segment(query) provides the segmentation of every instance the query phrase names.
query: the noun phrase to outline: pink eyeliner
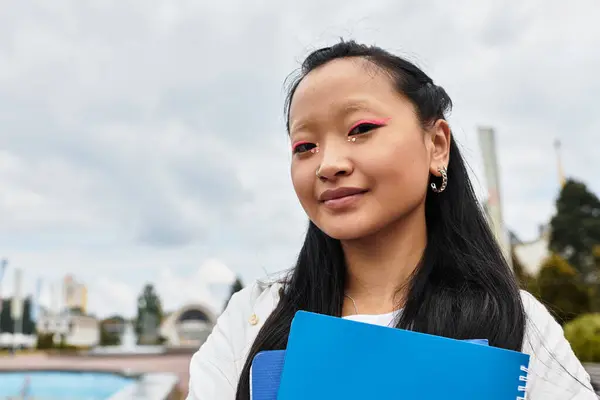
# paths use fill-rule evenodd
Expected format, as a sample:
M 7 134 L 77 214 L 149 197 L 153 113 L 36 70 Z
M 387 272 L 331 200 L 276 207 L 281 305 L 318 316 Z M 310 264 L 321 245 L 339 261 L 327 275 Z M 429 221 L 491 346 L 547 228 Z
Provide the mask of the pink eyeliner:
M 385 126 L 390 119 L 392 118 L 388 117 L 387 118 L 377 119 L 367 119 L 358 121 L 350 128 L 350 132 L 351 131 L 358 126 L 362 124 L 367 123 L 380 126 Z

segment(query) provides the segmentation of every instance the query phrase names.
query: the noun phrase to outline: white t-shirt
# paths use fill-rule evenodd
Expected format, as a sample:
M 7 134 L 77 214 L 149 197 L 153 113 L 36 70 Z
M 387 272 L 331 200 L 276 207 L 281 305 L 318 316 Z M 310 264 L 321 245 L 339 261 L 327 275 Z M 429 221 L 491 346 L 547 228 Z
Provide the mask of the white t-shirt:
M 350 315 L 343 317 L 344 319 L 376 325 L 389 327 L 393 326 L 394 320 L 396 316 L 400 311 L 393 312 L 384 314 L 373 315 L 363 314 Z

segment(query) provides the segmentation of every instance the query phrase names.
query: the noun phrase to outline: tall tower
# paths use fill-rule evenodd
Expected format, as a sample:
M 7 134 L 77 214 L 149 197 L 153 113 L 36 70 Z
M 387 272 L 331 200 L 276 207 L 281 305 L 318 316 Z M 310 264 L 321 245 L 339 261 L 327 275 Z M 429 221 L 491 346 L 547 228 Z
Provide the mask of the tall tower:
M 66 275 L 63 281 L 63 303 L 65 310 L 69 310 L 75 308 L 79 308 L 84 314 L 87 310 L 87 289 L 85 285 L 75 280 L 72 275 Z
M 554 145 L 556 153 L 557 169 L 560 187 L 564 187 L 565 183 L 565 177 L 562 162 L 560 148 L 561 150 L 561 144 L 560 140 L 556 139 L 554 143 Z
M 499 169 L 496 152 L 495 133 L 493 128 L 483 127 L 478 127 L 478 133 L 479 143 L 483 158 L 485 176 L 487 185 L 488 195 L 486 206 L 489 222 L 495 237 L 505 257 L 507 263 L 512 268 L 511 244 L 506 230 L 504 225 L 499 174 Z

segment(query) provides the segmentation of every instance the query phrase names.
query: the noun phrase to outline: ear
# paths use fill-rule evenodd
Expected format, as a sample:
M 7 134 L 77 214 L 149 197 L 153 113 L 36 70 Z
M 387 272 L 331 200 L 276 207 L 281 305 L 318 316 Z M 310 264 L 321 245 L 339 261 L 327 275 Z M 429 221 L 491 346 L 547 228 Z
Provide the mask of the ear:
M 431 142 L 429 143 L 430 157 L 430 173 L 436 176 L 441 176 L 441 175 L 437 168 L 443 167 L 447 169 L 449 161 L 451 138 L 451 132 L 447 121 L 443 119 L 438 119 L 433 127 L 428 130 L 428 137 Z

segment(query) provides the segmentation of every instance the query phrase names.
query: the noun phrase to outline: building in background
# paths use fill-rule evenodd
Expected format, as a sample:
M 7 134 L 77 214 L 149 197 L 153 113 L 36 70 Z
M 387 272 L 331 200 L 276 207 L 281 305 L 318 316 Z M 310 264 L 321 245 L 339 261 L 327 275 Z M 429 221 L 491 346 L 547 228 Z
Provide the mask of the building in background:
M 550 235 L 550 229 L 548 225 L 542 225 L 539 229 L 539 236 L 535 240 L 524 242 L 514 239 L 512 246 L 516 257 L 521 264 L 525 273 L 533 277 L 537 276 L 539 274 L 542 264 L 550 255 L 549 245 Z
M 50 304 L 48 308 L 39 308 L 38 317 L 36 323 L 38 338 L 52 336 L 52 342 L 56 345 L 60 344 L 82 348 L 90 348 L 99 345 L 101 332 L 99 320 L 93 316 L 87 315 L 87 288 L 83 283 L 79 282 L 71 275 L 66 275 L 62 282 L 62 286 L 58 283 L 49 285 L 50 291 Z
M 165 345 L 169 347 L 192 348 L 197 348 L 204 343 L 216 323 L 217 316 L 206 306 L 201 304 L 189 304 L 171 313 L 165 318 L 160 327 L 160 336 L 166 339 Z
M 79 309 L 82 314 L 86 314 L 87 310 L 87 289 L 85 285 L 75 280 L 72 275 L 68 275 L 64 278 L 63 285 L 63 303 L 64 309 L 69 310 Z
M 482 155 L 488 195 L 484 207 L 488 217 L 489 222 L 495 237 L 503 253 L 508 264 L 512 267 L 511 248 L 507 231 L 504 224 L 503 215 L 499 174 L 499 168 L 497 160 L 497 155 L 494 129 L 487 127 L 478 127 L 478 138 Z
M 36 326 L 38 337 L 52 335 L 54 344 L 58 344 L 62 343 L 68 346 L 84 348 L 90 348 L 99 345 L 100 341 L 100 322 L 94 317 L 74 312 L 64 312 L 57 314 L 42 308 L 40 311 Z

